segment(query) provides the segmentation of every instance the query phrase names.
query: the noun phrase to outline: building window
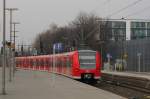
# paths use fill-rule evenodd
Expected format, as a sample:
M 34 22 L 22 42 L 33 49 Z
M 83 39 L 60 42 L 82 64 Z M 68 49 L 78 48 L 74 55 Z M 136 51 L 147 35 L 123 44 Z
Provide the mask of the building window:
M 126 22 L 120 21 L 112 21 L 112 26 L 111 24 L 112 28 L 112 34 L 111 32 L 112 36 L 112 39 L 116 41 L 121 40 L 126 40 Z
M 112 34 L 114 34 L 113 37 L 116 41 L 121 40 L 125 40 L 126 36 L 125 33 L 126 35 L 126 30 L 124 29 L 112 29 Z
M 148 22 L 147 25 L 147 37 L 150 37 L 150 22 Z
M 147 37 L 150 37 L 150 29 L 147 29 Z
M 132 29 L 131 32 L 132 33 L 131 38 L 133 39 L 142 38 L 146 37 L 146 30 L 144 29 Z
M 146 33 L 146 22 L 131 22 L 131 39 L 134 39 L 143 38 L 147 36 Z
M 146 28 L 146 22 L 131 22 L 131 27 L 134 28 Z
M 150 22 L 147 23 L 147 28 L 150 29 Z

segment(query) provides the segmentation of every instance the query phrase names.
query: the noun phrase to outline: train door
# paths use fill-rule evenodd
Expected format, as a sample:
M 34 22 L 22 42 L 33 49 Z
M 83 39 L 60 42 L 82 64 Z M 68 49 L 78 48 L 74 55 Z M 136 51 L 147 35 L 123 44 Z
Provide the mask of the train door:
M 45 62 L 45 58 L 44 57 L 40 57 L 39 60 L 41 69 L 39 70 L 44 70 Z
M 26 68 L 25 62 L 25 58 L 23 56 L 23 68 Z
M 52 57 L 50 56 L 48 60 L 49 62 L 49 71 L 52 72 L 52 63 L 53 65 L 52 61 Z
M 49 70 L 49 60 L 48 62 L 49 58 L 47 56 L 45 59 L 46 64 L 45 62 L 46 70 Z
M 65 65 L 65 57 L 63 55 L 62 60 L 62 65 L 63 73 L 66 74 L 67 74 L 67 67 Z
M 29 63 L 30 69 L 33 69 L 32 62 L 32 57 L 29 58 Z
M 15 57 L 16 65 L 17 68 L 18 66 L 18 61 Z
M 69 76 L 70 76 L 71 72 L 71 68 L 70 59 L 69 55 L 67 55 L 66 60 L 67 71 Z
M 39 69 L 38 60 L 37 56 L 36 58 L 35 56 L 34 65 L 37 71 Z
M 26 59 L 26 69 L 29 69 L 29 62 L 28 64 L 29 60 L 27 56 Z

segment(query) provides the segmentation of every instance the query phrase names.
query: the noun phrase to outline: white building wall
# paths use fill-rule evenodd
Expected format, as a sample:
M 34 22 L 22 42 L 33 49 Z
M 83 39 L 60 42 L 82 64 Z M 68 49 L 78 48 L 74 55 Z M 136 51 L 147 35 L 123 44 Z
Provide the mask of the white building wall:
M 128 20 L 126 22 L 126 40 L 131 40 L 131 22 L 132 21 Z

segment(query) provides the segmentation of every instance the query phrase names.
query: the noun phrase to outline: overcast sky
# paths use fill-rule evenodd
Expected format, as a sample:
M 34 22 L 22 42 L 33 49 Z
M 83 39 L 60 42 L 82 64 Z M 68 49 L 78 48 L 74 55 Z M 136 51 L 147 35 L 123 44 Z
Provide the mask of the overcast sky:
M 27 44 L 31 43 L 35 38 L 37 34 L 48 29 L 51 23 L 55 23 L 61 26 L 63 25 L 67 25 L 67 23 L 71 21 L 82 11 L 89 13 L 91 12 L 95 13 L 99 16 L 101 17 L 105 17 L 112 13 L 117 11 L 122 8 L 137 0 L 6 0 L 7 6 L 7 8 L 14 7 L 19 9 L 19 10 L 14 12 L 13 17 L 14 15 L 13 20 L 16 22 L 20 22 L 21 24 L 16 26 L 17 30 L 19 31 L 17 34 L 18 37 L 16 42 L 21 44 L 23 42 Z M 130 18 L 135 18 L 150 19 L 150 14 L 148 8 L 150 9 L 150 0 L 142 0 L 142 1 L 135 5 L 111 17 L 112 18 L 120 18 L 126 16 L 130 14 L 136 13 L 137 14 L 127 17 Z M 0 40 L 2 40 L 2 8 L 3 0 L 0 0 Z M 7 34 L 9 34 L 9 13 L 7 13 Z M 141 9 L 146 9 L 144 10 Z

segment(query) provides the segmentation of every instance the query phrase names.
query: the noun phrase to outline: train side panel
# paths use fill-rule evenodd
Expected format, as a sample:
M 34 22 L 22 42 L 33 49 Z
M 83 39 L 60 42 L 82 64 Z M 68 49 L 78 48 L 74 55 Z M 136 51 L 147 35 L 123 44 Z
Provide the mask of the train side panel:
M 101 76 L 101 68 L 102 64 L 101 60 L 101 56 L 99 52 L 96 52 L 96 66 L 95 75 L 95 79 L 99 79 Z
M 79 61 L 79 55 L 77 51 L 73 54 L 72 59 L 72 67 L 71 65 L 72 69 L 72 71 L 71 69 L 72 73 L 71 76 L 75 79 L 81 79 L 81 75 Z
M 85 64 L 84 65 L 80 63 L 84 60 L 81 60 L 79 58 L 79 52 L 77 51 L 72 51 L 74 52 L 64 53 L 66 54 L 49 55 L 34 56 L 22 57 L 17 57 L 16 60 L 16 66 L 20 68 L 28 69 L 39 70 L 43 70 L 51 72 L 55 72 L 60 74 L 68 76 L 74 79 L 80 79 L 84 78 L 89 77 L 96 79 L 99 79 L 101 76 L 101 57 L 99 52 L 95 51 L 91 51 L 91 53 L 95 53 L 97 54 L 92 54 L 94 58 L 90 57 L 92 56 L 87 57 L 96 60 L 92 62 L 95 62 L 94 65 L 89 65 L 88 63 L 92 60 L 85 60 L 83 61 L 85 62 L 89 62 Z M 88 51 L 87 50 L 86 55 L 88 55 Z M 55 63 L 54 62 L 55 59 Z M 53 65 L 55 64 L 55 66 Z M 90 51 L 89 52 L 90 54 Z M 90 67 L 91 66 L 93 67 Z

